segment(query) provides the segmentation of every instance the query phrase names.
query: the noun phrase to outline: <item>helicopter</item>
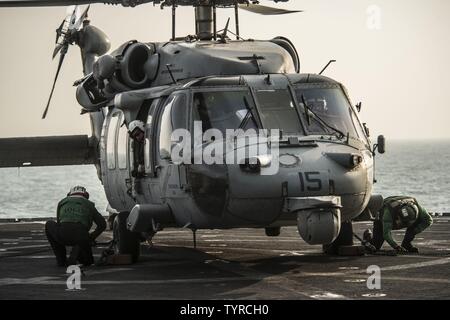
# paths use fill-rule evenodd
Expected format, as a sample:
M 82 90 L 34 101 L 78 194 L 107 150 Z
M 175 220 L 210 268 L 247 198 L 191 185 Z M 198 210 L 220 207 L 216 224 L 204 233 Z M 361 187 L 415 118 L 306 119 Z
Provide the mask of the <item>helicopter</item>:
M 261 228 L 271 237 L 279 236 L 282 227 L 296 226 L 302 239 L 312 245 L 323 245 L 324 253 L 337 253 L 340 247 L 353 245 L 352 221 L 375 213 L 382 205 L 382 197 L 373 193 L 375 153 L 385 153 L 385 137 L 379 136 L 376 144 L 372 145 L 367 127 L 361 123 L 358 114 L 361 105 L 353 106 L 344 84 L 322 75 L 333 59 L 318 74 L 302 73 L 299 55 L 293 43 L 283 36 L 267 40 L 244 39 L 239 32 L 239 10 L 245 10 L 264 15 L 294 14 L 302 11 L 280 9 L 245 0 L 191 0 L 31 1 L 0 1 L 0 7 L 15 6 L 61 6 L 89 4 L 83 12 L 77 5 L 58 27 L 53 57 L 59 56 L 58 67 L 43 118 L 47 115 L 60 70 L 71 45 L 77 45 L 81 50 L 84 77 L 76 81 L 76 99 L 91 121 L 92 135 L 0 139 L 0 167 L 72 165 L 95 165 L 107 198 L 115 253 L 131 255 L 134 262 L 138 261 L 141 242 L 150 239 L 159 231 L 169 227 L 186 228 L 195 232 L 202 229 Z M 112 51 L 108 36 L 88 20 L 89 6 L 93 3 L 114 4 L 133 7 L 148 3 L 172 10 L 172 38 L 165 42 L 141 42 L 130 40 Z M 178 6 L 192 6 L 195 11 L 195 35 L 176 37 L 176 14 Z M 235 32 L 231 31 L 229 19 L 223 30 L 217 29 L 217 10 L 230 7 L 235 9 Z M 140 123 L 142 134 L 139 140 L 131 134 L 134 123 Z

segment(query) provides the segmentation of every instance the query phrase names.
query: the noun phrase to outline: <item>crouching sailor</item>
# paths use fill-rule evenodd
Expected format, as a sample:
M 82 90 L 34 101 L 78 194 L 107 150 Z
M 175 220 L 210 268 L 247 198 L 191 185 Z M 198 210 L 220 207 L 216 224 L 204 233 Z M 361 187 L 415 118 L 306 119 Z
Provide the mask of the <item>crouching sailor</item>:
M 386 240 L 398 253 L 418 253 L 418 249 L 411 244 L 415 236 L 423 231 L 432 224 L 432 218 L 426 210 L 420 206 L 416 199 L 411 197 L 399 196 L 393 196 L 385 199 L 376 219 L 373 226 L 373 237 L 369 229 L 364 232 L 364 240 L 370 242 L 378 251 Z M 398 245 L 392 237 L 392 230 L 406 229 L 406 232 L 402 244 Z
M 63 199 L 58 203 L 57 210 L 57 221 L 47 221 L 45 228 L 46 235 L 56 257 L 57 265 L 63 267 L 74 264 L 80 263 L 86 266 L 93 264 L 94 260 L 91 246 L 95 240 L 106 228 L 106 223 L 103 217 L 97 210 L 93 202 L 89 201 L 89 195 L 85 188 L 80 186 L 75 186 L 70 191 L 67 197 Z M 71 246 L 72 250 L 69 259 L 67 259 L 66 252 L 66 246 Z M 91 233 L 89 232 L 94 222 L 97 228 Z

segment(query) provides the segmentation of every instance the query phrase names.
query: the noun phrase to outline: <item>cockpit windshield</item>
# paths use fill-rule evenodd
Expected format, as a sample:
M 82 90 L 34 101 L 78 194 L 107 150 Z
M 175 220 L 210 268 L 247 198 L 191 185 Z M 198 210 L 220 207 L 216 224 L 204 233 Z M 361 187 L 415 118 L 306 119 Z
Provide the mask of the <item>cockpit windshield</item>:
M 284 133 L 299 134 L 303 134 L 302 126 L 292 97 L 288 89 L 278 90 L 257 90 L 255 93 L 259 109 L 261 119 L 264 129 L 275 129 L 280 130 Z
M 253 96 L 249 90 L 241 90 L 227 91 L 222 89 L 214 90 L 206 90 L 202 92 L 193 92 L 193 121 L 201 121 L 203 131 L 214 128 L 220 130 L 225 136 L 227 129 L 238 130 L 258 129 L 259 119 L 263 129 L 272 129 L 281 130 L 284 134 L 307 135 L 336 135 L 340 137 L 347 136 L 364 139 L 364 135 L 356 115 L 339 84 L 309 83 L 294 86 L 295 98 L 289 89 L 256 89 Z
M 303 119 L 309 134 L 336 134 L 334 128 L 345 134 L 349 134 L 352 137 L 358 137 L 355 127 L 360 123 L 353 123 L 353 112 L 348 101 L 342 91 L 338 86 L 311 85 L 299 88 L 298 86 L 295 90 L 300 109 L 300 113 Z M 305 109 L 305 102 L 307 106 Z

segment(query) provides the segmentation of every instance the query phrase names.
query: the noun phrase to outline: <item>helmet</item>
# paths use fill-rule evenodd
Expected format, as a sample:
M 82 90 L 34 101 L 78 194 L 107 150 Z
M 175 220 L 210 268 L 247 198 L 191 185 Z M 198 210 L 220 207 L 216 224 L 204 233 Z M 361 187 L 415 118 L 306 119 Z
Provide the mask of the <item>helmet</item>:
M 366 229 L 363 234 L 363 240 L 367 242 L 368 242 L 372 241 L 373 237 L 373 233 L 370 229 Z
M 409 227 L 415 223 L 418 217 L 419 211 L 418 206 L 411 202 L 407 203 L 401 207 L 400 212 L 400 217 L 403 223 L 407 225 Z
M 85 187 L 79 186 L 75 186 L 71 188 L 68 194 L 68 196 L 82 196 L 86 198 L 87 199 L 89 199 L 89 193 L 87 192 Z
M 139 129 L 142 132 L 146 131 L 145 130 L 145 126 L 143 122 L 139 120 L 135 120 L 131 122 L 128 127 L 130 135 L 133 137 L 137 135 Z

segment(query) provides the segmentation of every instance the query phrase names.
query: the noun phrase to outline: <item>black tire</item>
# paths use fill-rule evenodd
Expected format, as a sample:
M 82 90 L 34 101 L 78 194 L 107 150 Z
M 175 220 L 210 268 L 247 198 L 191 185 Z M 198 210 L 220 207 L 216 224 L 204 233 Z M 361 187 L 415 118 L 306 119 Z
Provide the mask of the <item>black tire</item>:
M 265 228 L 265 232 L 266 236 L 271 237 L 276 237 L 280 235 L 280 232 L 281 228 L 279 227 L 272 227 L 268 228 Z
M 114 246 L 114 252 L 117 254 L 129 254 L 132 258 L 132 262 L 135 263 L 138 261 L 140 253 L 140 234 L 132 232 L 127 229 L 127 220 L 129 213 L 127 212 L 121 212 L 115 217 L 113 226 Z
M 113 231 L 114 221 L 117 215 L 117 213 L 113 213 L 109 215 L 107 221 L 108 223 L 108 227 L 110 231 Z
M 353 241 L 353 231 L 352 222 L 350 221 L 346 221 L 341 224 L 341 227 L 340 232 L 338 236 L 335 241 L 330 244 L 324 245 L 323 246 L 323 252 L 326 254 L 333 255 L 337 255 L 339 250 L 339 247 L 344 246 L 350 246 L 354 244 Z

